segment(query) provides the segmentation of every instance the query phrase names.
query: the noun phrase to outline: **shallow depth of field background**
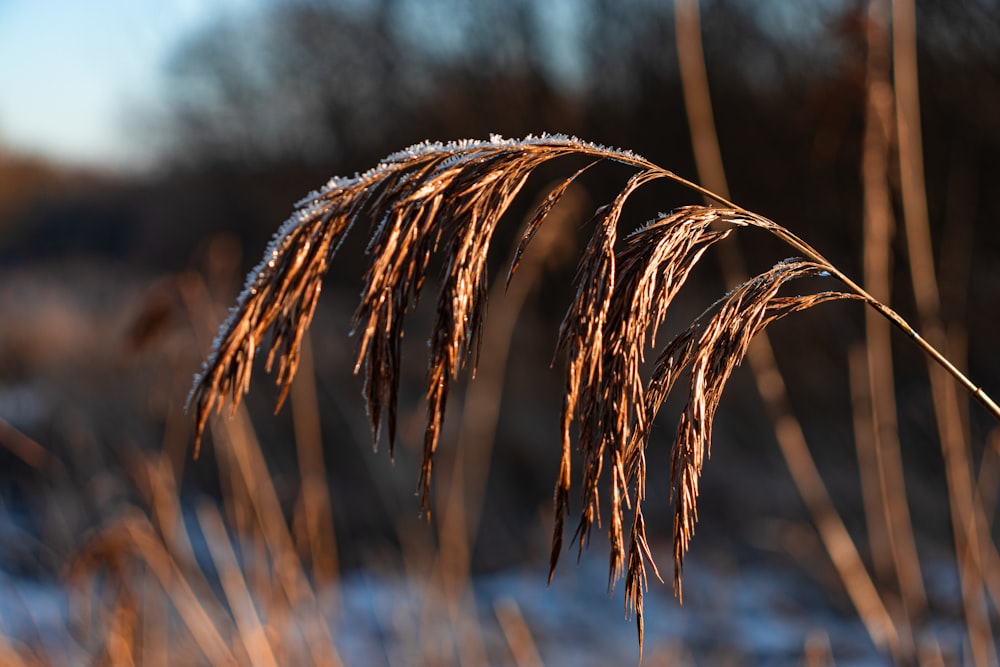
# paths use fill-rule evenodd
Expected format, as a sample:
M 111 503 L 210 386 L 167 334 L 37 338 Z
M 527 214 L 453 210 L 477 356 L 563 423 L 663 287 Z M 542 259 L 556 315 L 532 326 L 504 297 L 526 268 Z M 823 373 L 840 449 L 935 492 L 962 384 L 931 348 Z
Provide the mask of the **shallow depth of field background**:
M 582 553 L 566 552 L 546 589 L 552 491 L 558 467 L 562 366 L 551 359 L 590 212 L 616 194 L 628 175 L 610 166 L 590 171 L 566 202 L 564 234 L 512 315 L 498 299 L 489 309 L 518 319 L 510 337 L 487 335 L 483 354 L 509 353 L 505 373 L 485 378 L 500 405 L 497 429 L 484 440 L 459 441 L 465 381 L 455 388 L 435 473 L 437 511 L 430 523 L 418 515 L 416 485 L 424 415 L 422 397 L 427 311 L 418 309 L 408 335 L 398 449 L 391 463 L 384 443 L 373 453 L 348 331 L 364 268 L 365 229 L 357 229 L 331 269 L 309 338 L 311 350 L 287 405 L 275 416 L 273 382 L 260 368 L 243 411 L 214 423 L 200 458 L 192 460 L 192 422 L 182 410 L 190 383 L 242 281 L 296 201 L 334 176 L 366 170 L 387 154 L 419 141 L 556 132 L 633 150 L 685 177 L 698 180 L 678 66 L 673 2 L 645 0 L 481 1 L 435 0 L 171 2 L 144 10 L 98 2 L 85 16 L 74 3 L 0 2 L 0 208 L 0 661 L 4 664 L 175 664 L 518 665 L 637 664 L 634 622 L 623 618 L 620 586 L 608 596 L 604 533 Z M 750 372 L 742 368 L 726 389 L 702 486 L 698 533 L 687 561 L 684 606 L 655 579 L 647 596 L 645 664 L 884 664 L 797 492 Z M 702 1 L 704 52 L 721 152 L 733 201 L 787 226 L 859 281 L 863 277 L 862 162 L 865 124 L 867 2 Z M 770 332 L 791 403 L 833 502 L 890 613 L 907 621 L 920 664 L 957 664 L 974 659 L 956 560 L 949 497 L 925 360 L 901 335 L 893 333 L 898 430 L 926 607 L 903 612 L 905 593 L 872 559 L 871 508 L 864 503 L 857 445 L 868 380 L 850 377 L 865 349 L 864 313 L 856 304 L 836 304 L 787 319 Z M 1000 5 L 994 0 L 917 2 L 917 46 L 926 193 L 944 326 L 953 358 L 987 391 L 1000 395 L 1000 202 Z M 960 409 L 982 538 L 996 537 L 993 515 L 1000 477 L 997 423 L 963 395 Z M 666 404 L 649 455 L 648 526 L 661 572 L 670 573 L 669 450 L 681 402 Z M 887 177 L 896 215 L 891 305 L 916 323 L 899 195 L 899 164 L 890 158 Z M 675 333 L 726 290 L 714 259 L 698 269 L 664 329 Z M 988 622 L 978 641 L 993 645 L 1000 563 L 992 538 L 977 546 L 975 564 Z M 623 233 L 661 211 L 699 201 L 692 193 L 658 185 L 625 209 Z M 497 239 L 509 243 L 532 206 L 533 190 L 577 167 L 559 162 L 530 181 Z M 761 234 L 739 236 L 750 269 L 772 266 L 786 252 Z M 465 512 L 458 538 L 442 520 L 449 503 Z

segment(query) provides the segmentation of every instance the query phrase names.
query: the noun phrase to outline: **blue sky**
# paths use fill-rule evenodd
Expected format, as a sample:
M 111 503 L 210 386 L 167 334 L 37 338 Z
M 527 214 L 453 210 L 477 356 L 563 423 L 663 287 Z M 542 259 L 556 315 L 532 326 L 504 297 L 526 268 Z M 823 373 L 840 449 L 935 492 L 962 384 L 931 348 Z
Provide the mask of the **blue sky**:
M 162 64 L 180 37 L 218 14 L 256 4 L 255 0 L 0 0 L 0 146 L 76 164 L 94 164 L 117 170 L 143 166 L 149 158 L 150 143 L 129 116 L 141 117 L 140 110 L 155 110 Z

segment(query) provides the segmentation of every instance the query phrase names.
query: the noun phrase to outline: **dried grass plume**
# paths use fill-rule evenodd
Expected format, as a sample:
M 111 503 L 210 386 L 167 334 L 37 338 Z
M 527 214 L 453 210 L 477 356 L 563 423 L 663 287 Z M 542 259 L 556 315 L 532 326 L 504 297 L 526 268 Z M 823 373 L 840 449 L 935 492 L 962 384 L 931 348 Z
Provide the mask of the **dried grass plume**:
M 196 442 L 200 442 L 208 417 L 228 400 L 234 407 L 248 390 L 255 356 L 262 351 L 280 389 L 279 408 L 298 366 L 302 337 L 314 314 L 325 272 L 348 232 L 358 221 L 374 226 L 368 246 L 369 263 L 353 327 L 359 342 L 355 373 L 364 372 L 364 390 L 374 443 L 385 421 L 391 452 L 395 439 L 402 339 L 406 315 L 420 296 L 432 257 L 443 265 L 436 301 L 436 320 L 429 344 L 427 419 L 419 483 L 424 511 L 429 511 L 429 487 L 450 385 L 467 365 L 475 366 L 488 292 L 486 262 L 497 225 L 536 167 L 569 154 L 585 157 L 590 162 L 553 189 L 530 220 L 516 248 L 508 280 L 526 246 L 569 185 L 596 161 L 614 161 L 636 170 L 614 199 L 593 213 L 593 233 L 578 263 L 575 294 L 561 325 L 558 346 L 566 361 L 560 466 L 555 491 L 555 520 L 550 567 L 556 567 L 569 512 L 575 425 L 582 505 L 574 539 L 582 550 L 594 526 L 606 524 L 611 545 L 609 587 L 625 577 L 627 612 L 636 616 L 641 647 L 643 597 L 649 568 L 659 578 L 647 541 L 642 509 L 646 478 L 645 453 L 653 419 L 684 370 L 689 369 L 688 401 L 681 415 L 671 457 L 671 479 L 674 507 L 674 589 L 680 598 L 683 560 L 696 525 L 700 474 L 710 451 L 714 415 L 730 373 L 744 359 L 751 338 L 777 319 L 828 301 L 844 299 L 862 300 L 897 325 L 946 368 L 998 418 L 998 406 L 917 335 L 901 317 L 867 293 L 802 240 L 780 225 L 742 208 L 630 152 L 604 147 L 567 136 L 420 144 L 390 156 L 373 169 L 350 178 L 336 178 L 298 203 L 297 211 L 278 231 L 222 328 L 188 399 L 196 420 Z M 783 261 L 724 296 L 660 351 L 648 380 L 640 375 L 647 347 L 655 347 L 657 331 L 674 299 L 705 252 L 737 227 L 762 228 L 785 242 L 798 257 Z M 618 225 L 624 205 L 636 190 L 655 180 L 674 181 L 718 202 L 718 206 L 689 206 L 658 217 L 621 240 Z M 837 289 L 796 296 L 782 296 L 780 289 L 789 282 L 807 276 L 828 277 Z M 602 479 L 608 479 L 611 499 L 602 519 L 599 496 Z

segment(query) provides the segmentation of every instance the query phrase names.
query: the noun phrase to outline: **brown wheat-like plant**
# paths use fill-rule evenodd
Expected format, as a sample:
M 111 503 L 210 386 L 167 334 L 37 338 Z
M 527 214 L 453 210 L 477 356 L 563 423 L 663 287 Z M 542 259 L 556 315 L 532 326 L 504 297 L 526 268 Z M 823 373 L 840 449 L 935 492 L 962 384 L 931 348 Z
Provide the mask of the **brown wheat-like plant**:
M 654 416 L 684 370 L 689 369 L 689 398 L 681 416 L 671 458 L 671 480 L 674 505 L 674 591 L 680 599 L 683 560 L 695 528 L 700 475 L 710 447 L 714 415 L 729 376 L 744 357 L 751 339 L 773 321 L 830 300 L 861 300 L 894 323 L 961 382 L 998 419 L 999 407 L 922 338 L 896 313 L 870 295 L 805 242 L 780 225 L 744 209 L 634 154 L 562 136 L 420 144 L 392 155 L 370 171 L 347 178 L 336 178 L 298 203 L 297 212 L 280 228 L 222 327 L 188 401 L 196 416 L 196 452 L 210 414 L 230 399 L 234 408 L 247 391 L 257 349 L 266 350 L 268 372 L 275 367 L 281 407 L 297 368 L 302 337 L 313 316 L 326 269 L 355 222 L 373 223 L 365 283 L 353 323 L 360 342 L 355 372 L 362 372 L 373 441 L 377 443 L 385 412 L 390 450 L 394 447 L 404 320 L 420 295 L 432 257 L 439 256 L 442 265 L 427 377 L 427 421 L 419 483 L 424 511 L 430 512 L 429 487 L 450 385 L 471 360 L 473 369 L 486 309 L 488 252 L 498 223 L 533 171 L 543 163 L 571 154 L 591 159 L 588 164 L 555 187 L 530 219 L 517 246 L 507 280 L 541 224 L 574 180 L 597 161 L 614 161 L 636 170 L 614 199 L 593 213 L 593 233 L 578 263 L 575 293 L 561 326 L 558 347 L 567 360 L 562 417 L 562 455 L 555 492 L 555 518 L 549 579 L 560 555 L 569 504 L 574 421 L 581 458 L 582 510 L 574 538 L 582 550 L 601 515 L 598 490 L 603 477 L 609 481 L 608 533 L 611 546 L 609 588 L 625 577 L 627 614 L 636 616 L 641 648 L 643 595 L 647 585 L 647 564 L 659 578 L 647 541 L 642 509 L 646 477 L 645 452 Z M 661 350 L 648 380 L 641 378 L 640 368 L 669 307 L 705 251 L 739 227 L 760 227 L 782 240 L 800 257 L 784 260 L 725 295 Z M 639 187 L 656 180 L 676 181 L 717 202 L 719 206 L 689 206 L 659 216 L 619 242 L 619 219 L 626 201 Z M 785 283 L 807 276 L 827 277 L 840 284 L 838 289 L 796 296 L 779 294 Z M 631 515 L 626 547 L 625 521 Z

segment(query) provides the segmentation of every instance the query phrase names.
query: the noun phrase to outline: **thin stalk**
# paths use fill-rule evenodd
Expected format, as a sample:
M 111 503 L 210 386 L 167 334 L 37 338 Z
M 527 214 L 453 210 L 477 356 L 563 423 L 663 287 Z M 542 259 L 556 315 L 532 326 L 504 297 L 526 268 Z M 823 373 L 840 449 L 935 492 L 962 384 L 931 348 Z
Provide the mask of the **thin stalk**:
M 908 504 L 898 427 L 890 325 L 873 310 L 866 309 L 865 318 L 867 382 L 870 386 L 875 470 L 882 502 L 865 515 L 881 516 L 885 526 L 886 556 L 890 556 L 905 614 L 910 623 L 920 619 L 926 610 L 927 602 Z M 892 287 L 891 275 L 892 241 L 895 224 L 888 181 L 890 141 L 893 132 L 889 6 L 888 0 L 870 0 L 867 19 L 866 112 L 861 169 L 863 193 L 864 241 L 863 261 L 865 285 L 881 303 L 890 303 Z M 875 546 L 876 536 L 873 530 L 873 557 L 878 563 L 879 549 Z
M 935 343 L 943 347 L 947 340 L 940 318 L 940 298 L 933 258 L 924 176 L 917 66 L 916 30 L 916 10 L 913 0 L 893 0 L 893 51 L 901 190 L 912 285 L 918 314 L 922 326 Z M 974 518 L 977 514 L 968 444 L 961 424 L 959 402 L 953 386 L 946 382 L 941 372 L 932 367 L 929 373 L 949 492 L 954 535 L 971 656 L 975 665 L 996 665 L 997 658 L 981 576 L 975 565 L 980 552 L 978 542 L 987 536 L 980 536 Z M 947 359 L 928 343 L 926 350 L 941 366 L 955 377 L 982 403 L 1000 415 L 1000 409 L 958 371 Z
M 882 582 L 896 579 L 897 573 L 893 542 L 888 525 L 891 516 L 885 491 L 884 460 L 879 450 L 881 441 L 876 424 L 878 414 L 873 399 L 870 366 L 866 357 L 871 344 L 859 344 L 851 347 L 848 354 L 848 371 L 855 441 L 865 519 L 868 532 L 869 552 L 874 571 L 874 578 Z M 889 326 L 883 319 L 872 313 L 880 325 Z
M 728 196 L 728 186 L 715 124 L 701 35 L 699 0 L 674 0 L 677 47 L 684 101 L 699 178 L 712 189 Z
M 237 630 L 235 636 L 243 645 L 252 667 L 277 667 L 278 662 L 268 639 L 266 630 L 257 612 L 255 601 L 248 588 L 220 515 L 214 505 L 204 502 L 199 505 L 197 514 L 200 526 L 208 539 L 206 540 L 214 567 L 219 576 L 226 603 L 232 611 Z
M 338 552 L 325 466 L 311 337 L 305 332 L 302 344 L 302 369 L 293 382 L 290 396 L 296 447 L 301 483 L 301 500 L 314 578 L 324 586 L 336 585 L 339 569 Z
M 513 598 L 500 598 L 494 602 L 494 610 L 517 667 L 542 667 L 543 663 L 539 654 L 528 625 L 520 611 L 519 607 Z
M 162 660 L 162 664 L 171 664 L 168 616 L 169 611 L 166 597 L 160 593 L 158 585 L 151 576 L 143 576 L 142 604 L 141 617 L 142 627 L 140 639 L 141 645 L 140 664 L 150 665 Z M 1 660 L 0 664 L 9 664 Z
M 1000 421 L 1000 407 L 981 387 L 973 382 L 932 344 L 924 338 L 902 317 L 892 309 L 874 297 L 830 262 L 821 254 L 791 232 L 762 217 L 751 213 L 739 207 L 735 207 L 740 211 L 759 219 L 764 220 L 776 227 L 772 233 L 807 258 L 827 266 L 827 271 L 850 290 L 859 296 L 871 307 L 887 319 L 906 335 L 932 359 L 936 362 L 978 401 L 990 414 Z

